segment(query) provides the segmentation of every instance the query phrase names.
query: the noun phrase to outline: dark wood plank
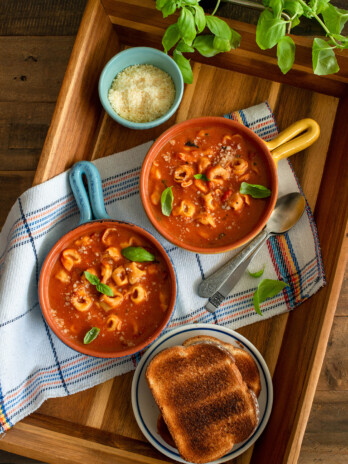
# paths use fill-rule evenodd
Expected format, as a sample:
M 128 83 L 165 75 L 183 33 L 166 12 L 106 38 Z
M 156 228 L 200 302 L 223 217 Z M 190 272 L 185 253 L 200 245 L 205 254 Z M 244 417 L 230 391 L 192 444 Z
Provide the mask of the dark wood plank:
M 67 62 L 71 53 L 72 48 L 74 41 L 74 37 L 67 36 L 58 38 L 52 37 L 21 37 L 13 38 L 5 37 L 0 37 L 0 61 L 2 65 L 0 68 L 0 101 L 3 102 L 35 102 L 51 102 L 56 100 L 59 91 L 61 87 Z M 6 63 L 5 67 L 2 63 Z
M 75 35 L 80 22 L 87 0 L 35 0 L 31 1 L 13 0 L 1 0 L 0 11 L 0 35 L 5 36 L 54 35 Z

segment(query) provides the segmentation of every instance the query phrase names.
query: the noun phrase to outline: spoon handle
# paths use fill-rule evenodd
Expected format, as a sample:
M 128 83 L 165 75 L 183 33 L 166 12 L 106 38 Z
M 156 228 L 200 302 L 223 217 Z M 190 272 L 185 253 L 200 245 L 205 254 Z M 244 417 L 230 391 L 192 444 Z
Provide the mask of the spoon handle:
M 265 228 L 262 232 L 255 237 L 250 243 L 228 262 L 207 278 L 201 282 L 198 288 L 199 297 L 208 298 L 214 295 L 217 290 L 219 290 L 231 274 L 260 247 L 268 238 L 270 234 Z

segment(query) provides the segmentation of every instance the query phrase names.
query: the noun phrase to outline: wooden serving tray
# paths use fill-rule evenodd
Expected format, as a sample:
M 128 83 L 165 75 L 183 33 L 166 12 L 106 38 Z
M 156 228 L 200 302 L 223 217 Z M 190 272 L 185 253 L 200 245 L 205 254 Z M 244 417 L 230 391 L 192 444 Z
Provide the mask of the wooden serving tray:
M 274 51 L 260 51 L 255 43 L 255 27 L 234 21 L 228 21 L 242 36 L 242 48 L 208 59 L 196 55 L 194 66 L 194 83 L 186 88 L 178 113 L 163 125 L 152 130 L 134 131 L 119 126 L 104 113 L 98 98 L 97 85 L 100 73 L 107 60 L 126 46 L 143 45 L 161 48 L 161 37 L 172 19 L 163 19 L 152 0 L 89 0 L 68 67 L 35 178 L 35 185 L 62 172 L 80 159 L 94 159 L 127 149 L 156 137 L 172 124 L 200 115 L 220 115 L 234 110 L 248 107 L 267 100 L 274 112 L 281 130 L 300 118 L 311 117 L 321 126 L 321 139 L 310 148 L 292 158 L 293 166 L 315 216 L 319 233 L 327 281 L 327 286 L 293 312 L 262 321 L 239 330 L 261 351 L 273 376 L 275 396 L 273 411 L 268 425 L 254 447 L 234 461 L 240 464 L 293 463 L 297 460 L 324 356 L 343 276 L 347 245 L 345 238 L 348 210 L 348 165 L 345 155 L 348 139 L 347 117 L 348 111 L 348 55 L 339 56 L 340 74 L 326 77 L 313 76 L 311 68 L 311 40 L 296 37 L 296 66 L 284 77 L 277 67 Z M 99 463 L 171 462 L 150 445 L 137 427 L 131 408 L 130 390 L 133 373 L 128 373 L 96 387 L 69 397 L 48 400 L 39 410 L 19 423 L 0 440 L 1 449 L 52 463 L 85 464 L 94 460 Z

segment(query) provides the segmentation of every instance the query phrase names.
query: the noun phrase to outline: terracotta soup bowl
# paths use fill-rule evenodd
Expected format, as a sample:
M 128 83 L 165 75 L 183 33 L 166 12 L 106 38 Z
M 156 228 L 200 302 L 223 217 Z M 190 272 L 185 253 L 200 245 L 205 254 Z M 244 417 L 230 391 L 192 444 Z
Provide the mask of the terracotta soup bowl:
M 140 182 L 141 198 L 148 217 L 160 234 L 175 245 L 196 253 L 220 253 L 239 247 L 254 238 L 265 226 L 275 206 L 278 190 L 277 162 L 310 146 L 318 137 L 320 132 L 318 124 L 311 119 L 303 119 L 293 124 L 269 142 L 265 142 L 252 131 L 240 123 L 221 117 L 202 117 L 179 123 L 163 133 L 154 143 L 147 154 L 142 167 Z
M 110 219 L 105 210 L 100 176 L 96 167 L 91 163 L 84 161 L 78 163 L 72 168 L 69 178 L 71 186 L 81 214 L 80 225 L 62 237 L 50 251 L 42 267 L 39 284 L 39 295 L 41 308 L 46 321 L 57 336 L 67 345 L 77 351 L 92 356 L 106 358 L 116 358 L 133 354 L 143 349 L 158 337 L 169 322 L 174 309 L 177 289 L 174 269 L 168 256 L 158 241 L 147 231 L 132 224 Z M 133 256 L 128 259 L 123 254 L 126 248 L 132 251 L 141 249 L 145 257 Z M 86 176 L 88 183 L 88 196 L 81 177 Z

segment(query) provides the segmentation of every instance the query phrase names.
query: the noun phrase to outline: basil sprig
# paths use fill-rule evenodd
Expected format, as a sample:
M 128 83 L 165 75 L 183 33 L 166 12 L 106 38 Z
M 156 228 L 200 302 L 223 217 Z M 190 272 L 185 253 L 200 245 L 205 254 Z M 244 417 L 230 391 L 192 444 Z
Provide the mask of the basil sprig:
M 99 334 L 100 330 L 99 328 L 95 327 L 93 327 L 86 333 L 83 342 L 84 344 L 88 344 L 95 340 Z
M 269 298 L 272 298 L 285 288 L 288 284 L 282 281 L 269 279 L 263 279 L 259 284 L 253 296 L 253 301 L 255 310 L 259 315 L 263 315 L 260 309 L 260 304 Z
M 194 178 L 198 180 L 200 179 L 205 181 L 208 182 L 209 180 L 205 174 L 198 173 L 200 174 L 196 174 L 195 173 Z
M 240 187 L 240 193 L 243 194 L 247 194 L 254 198 L 260 199 L 261 198 L 266 198 L 270 196 L 271 195 L 271 191 L 267 188 L 261 185 L 255 184 L 251 184 L 244 182 L 243 181 Z
M 193 77 L 190 61 L 182 53 L 192 53 L 196 50 L 204 56 L 213 56 L 222 52 L 228 51 L 239 46 L 240 39 L 240 35 L 235 31 L 223 20 L 214 16 L 215 10 L 212 15 L 206 15 L 203 9 L 199 4 L 199 0 L 183 0 L 179 2 L 176 0 L 156 0 L 156 8 L 162 12 L 164 18 L 172 14 L 179 8 L 180 13 L 176 23 L 169 26 L 166 30 L 162 40 L 162 44 L 165 52 L 168 53 L 174 46 L 173 58 L 179 67 L 183 76 L 185 83 L 192 83 Z M 206 27 L 211 34 L 197 35 L 202 33 Z
M 321 75 L 336 73 L 339 69 L 334 51 L 348 49 L 348 37 L 341 34 L 343 28 L 348 19 L 348 11 L 331 5 L 330 0 L 261 0 L 266 9 L 260 14 L 256 30 L 256 41 L 259 47 L 264 50 L 277 46 L 277 54 L 279 69 L 285 74 L 292 68 L 295 58 L 295 43 L 288 34 L 290 29 L 298 25 L 303 16 L 319 23 L 325 34 L 326 38 L 315 38 L 312 47 L 312 61 L 314 74 Z M 183 75 L 185 83 L 192 83 L 193 77 L 190 61 L 182 54 L 197 51 L 205 57 L 212 57 L 219 53 L 228 51 L 239 46 L 241 37 L 236 31 L 229 27 L 227 23 L 221 19 L 214 16 L 221 0 L 216 1 L 215 9 L 211 15 L 206 15 L 198 0 L 156 0 L 156 8 L 162 12 L 164 18 L 179 10 L 179 15 L 177 23 L 171 24 L 166 30 L 162 40 L 163 48 L 167 54 L 174 47 L 173 56 Z
M 106 295 L 110 297 L 113 297 L 114 295 L 112 290 L 108 285 L 101 283 L 99 278 L 93 274 L 85 270 L 84 274 L 86 278 L 91 284 L 95 286 L 97 291 Z
M 153 261 L 155 260 L 155 256 L 143 248 L 141 247 L 134 247 L 130 246 L 121 250 L 121 254 L 126 258 L 131 261 L 140 262 L 146 262 Z
M 162 212 L 165 216 L 169 217 L 172 211 L 173 206 L 174 194 L 173 196 L 172 186 L 167 188 L 162 192 L 161 199 L 161 208 Z

